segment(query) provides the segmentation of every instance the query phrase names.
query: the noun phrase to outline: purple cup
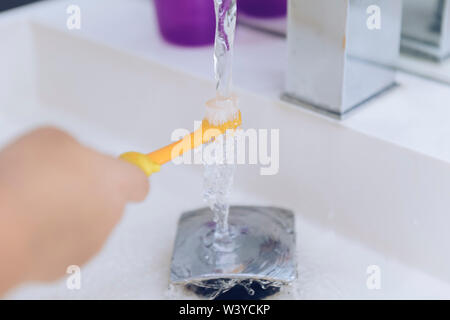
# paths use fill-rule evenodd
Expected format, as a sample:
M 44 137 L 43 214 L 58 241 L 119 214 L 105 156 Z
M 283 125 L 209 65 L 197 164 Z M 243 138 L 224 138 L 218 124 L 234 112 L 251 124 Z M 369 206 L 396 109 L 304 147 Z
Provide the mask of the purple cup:
M 196 46 L 209 45 L 214 43 L 215 31 L 215 21 L 214 0 L 154 0 L 158 19 L 160 33 L 165 40 L 173 44 L 184 46 Z
M 237 0 L 238 8 L 241 12 L 247 15 L 255 17 L 264 18 L 270 18 L 281 17 L 286 16 L 287 10 L 287 0 Z

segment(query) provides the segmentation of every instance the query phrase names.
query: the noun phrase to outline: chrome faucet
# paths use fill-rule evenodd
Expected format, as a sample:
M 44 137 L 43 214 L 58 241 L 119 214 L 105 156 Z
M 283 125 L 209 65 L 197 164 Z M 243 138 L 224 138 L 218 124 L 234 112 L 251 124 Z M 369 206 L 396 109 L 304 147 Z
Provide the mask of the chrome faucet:
M 401 45 L 402 51 L 419 55 L 439 61 L 444 59 L 450 57 L 450 0 L 403 0 L 404 4 L 402 26 L 402 36 Z
M 395 85 L 395 66 L 399 53 L 401 26 L 402 4 L 401 0 L 290 0 L 288 10 L 288 26 L 287 30 L 288 46 L 288 66 L 285 92 L 283 98 L 290 101 L 325 113 L 340 118 L 368 100 Z

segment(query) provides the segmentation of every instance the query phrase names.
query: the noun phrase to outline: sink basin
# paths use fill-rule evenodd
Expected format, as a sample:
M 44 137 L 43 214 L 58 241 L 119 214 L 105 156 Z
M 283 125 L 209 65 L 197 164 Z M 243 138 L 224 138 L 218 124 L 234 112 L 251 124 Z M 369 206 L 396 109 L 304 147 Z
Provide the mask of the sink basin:
M 258 165 L 239 165 L 231 203 L 239 205 L 282 206 L 295 212 L 298 267 L 299 279 L 271 298 L 306 299 L 373 298 L 378 299 L 401 298 L 450 298 L 450 259 L 445 253 L 450 249 L 448 209 L 450 205 L 450 162 L 358 129 L 358 118 L 364 120 L 364 110 L 352 120 L 340 123 L 287 104 L 274 97 L 265 97 L 238 86 L 245 127 L 280 129 L 280 172 L 273 176 L 260 176 Z M 63 128 L 88 145 L 114 155 L 129 150 L 150 151 L 169 142 L 172 131 L 177 128 L 193 129 L 194 120 L 202 120 L 205 101 L 214 94 L 214 81 L 190 74 L 146 57 L 35 21 L 26 20 L 0 24 L 0 70 L 7 70 L 0 74 L 0 142 L 2 146 L 15 136 L 36 126 L 50 123 Z M 145 202 L 127 207 L 124 217 L 101 253 L 82 269 L 82 290 L 68 290 L 64 279 L 56 283 L 26 285 L 9 294 L 9 298 L 105 299 L 128 298 L 133 299 L 196 298 L 184 290 L 169 285 L 170 263 L 178 219 L 182 212 L 202 207 L 202 166 L 169 164 L 151 178 L 151 193 Z M 372 266 L 377 266 L 381 273 L 381 288 L 375 290 L 367 283 L 371 276 Z M 402 89 L 415 90 L 411 81 Z

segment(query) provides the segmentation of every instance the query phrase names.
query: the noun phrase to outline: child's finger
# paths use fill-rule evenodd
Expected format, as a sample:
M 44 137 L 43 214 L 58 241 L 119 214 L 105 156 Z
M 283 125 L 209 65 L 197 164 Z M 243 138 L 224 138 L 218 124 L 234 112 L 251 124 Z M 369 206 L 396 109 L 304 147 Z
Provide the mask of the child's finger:
M 149 181 L 147 176 L 142 170 L 137 167 L 122 160 L 118 159 L 114 159 L 115 163 L 115 168 L 118 180 L 120 184 L 121 190 L 126 201 L 137 202 L 143 201 L 146 197 L 149 191 Z

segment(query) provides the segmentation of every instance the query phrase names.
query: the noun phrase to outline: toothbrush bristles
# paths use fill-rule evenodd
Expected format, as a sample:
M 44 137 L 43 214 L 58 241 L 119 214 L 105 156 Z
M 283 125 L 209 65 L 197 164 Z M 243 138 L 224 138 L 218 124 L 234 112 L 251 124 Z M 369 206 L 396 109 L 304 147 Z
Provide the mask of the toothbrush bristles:
M 207 102 L 206 105 L 206 112 L 205 117 L 211 125 L 218 126 L 222 125 L 230 121 L 237 119 L 239 115 L 239 110 L 237 104 L 237 100 L 235 96 L 230 96 L 232 97 L 226 98 L 218 97 Z

